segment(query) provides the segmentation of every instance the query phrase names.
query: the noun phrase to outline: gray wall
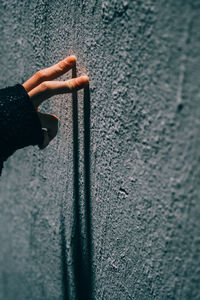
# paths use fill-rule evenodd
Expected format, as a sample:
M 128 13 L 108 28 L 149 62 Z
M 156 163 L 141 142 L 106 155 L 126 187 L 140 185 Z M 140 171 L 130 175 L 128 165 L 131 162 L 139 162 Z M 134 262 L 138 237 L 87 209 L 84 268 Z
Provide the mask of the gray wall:
M 1 0 L 0 42 L 1 46 L 0 62 L 1 66 L 0 87 L 24 82 L 36 71 L 52 64 L 70 54 L 74 54 L 78 57 L 77 74 L 87 73 L 90 77 L 91 121 L 91 193 L 93 234 L 93 283 L 95 287 L 95 299 L 134 299 L 139 300 L 156 299 L 163 300 L 168 299 L 195 300 L 200 299 L 200 210 L 199 191 L 200 131 L 199 49 L 200 8 L 199 1 L 169 0 L 115 0 L 37 1 Z M 76 287 L 73 278 L 74 208 L 73 119 L 71 95 L 55 96 L 41 107 L 43 111 L 57 114 L 61 120 L 58 136 L 45 151 L 39 151 L 37 147 L 30 147 L 17 151 L 5 164 L 0 183 L 0 300 L 49 299 L 66 299 L 65 279 L 69 282 L 71 299 L 75 298 Z M 81 216 L 84 221 L 84 154 L 83 90 L 78 95 L 79 110 L 80 188 Z M 70 78 L 70 73 L 62 78 Z

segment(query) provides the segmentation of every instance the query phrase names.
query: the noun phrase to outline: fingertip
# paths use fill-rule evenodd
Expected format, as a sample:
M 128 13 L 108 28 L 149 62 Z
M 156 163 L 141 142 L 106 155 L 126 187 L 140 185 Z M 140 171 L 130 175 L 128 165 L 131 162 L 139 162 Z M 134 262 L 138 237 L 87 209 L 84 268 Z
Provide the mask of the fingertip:
M 67 58 L 69 63 L 73 65 L 74 64 L 75 64 L 77 59 L 75 55 L 71 55 Z
M 82 82 L 86 84 L 89 83 L 89 77 L 86 75 L 85 75 L 81 76 L 81 78 Z
M 75 55 L 73 54 L 74 55 L 70 55 L 70 57 L 75 59 L 76 60 L 77 59 Z

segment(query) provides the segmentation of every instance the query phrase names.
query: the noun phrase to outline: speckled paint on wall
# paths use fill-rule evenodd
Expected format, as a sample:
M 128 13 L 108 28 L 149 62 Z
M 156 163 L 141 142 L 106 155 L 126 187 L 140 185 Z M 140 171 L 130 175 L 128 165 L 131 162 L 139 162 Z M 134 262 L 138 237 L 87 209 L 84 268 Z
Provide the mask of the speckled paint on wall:
M 0 86 L 22 83 L 36 71 L 52 64 L 70 54 L 77 55 L 77 74 L 87 73 L 90 77 L 91 125 L 90 159 L 91 163 L 91 193 L 93 236 L 94 299 L 167 300 L 200 300 L 200 262 L 200 165 L 200 104 L 199 44 L 200 12 L 199 1 L 112 0 L 40 1 L 1 0 L 0 43 L 1 54 L 0 59 L 1 69 Z M 45 151 L 39 151 L 37 147 L 30 147 L 17 151 L 5 164 L 0 183 L 0 300 L 46 299 L 51 300 L 66 299 L 64 269 L 67 265 L 67 278 L 70 289 L 70 299 L 75 299 L 76 288 L 73 277 L 74 258 L 72 254 L 74 214 L 74 181 L 72 95 L 55 96 L 44 104 L 41 110 L 56 114 L 61 119 L 58 136 Z M 83 90 L 78 93 L 79 166 L 81 211 L 84 207 L 84 129 Z M 70 73 L 62 78 L 70 78 Z

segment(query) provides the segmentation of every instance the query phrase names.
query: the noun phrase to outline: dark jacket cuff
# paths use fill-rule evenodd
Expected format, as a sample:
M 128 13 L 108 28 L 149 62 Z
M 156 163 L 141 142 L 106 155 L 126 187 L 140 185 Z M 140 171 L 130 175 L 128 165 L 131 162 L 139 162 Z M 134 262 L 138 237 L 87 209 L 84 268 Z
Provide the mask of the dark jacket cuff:
M 29 96 L 24 87 L 20 84 L 16 84 L 15 86 L 5 88 L 0 90 L 0 155 L 0 161 L 5 160 L 14 152 L 18 149 L 31 145 L 36 145 L 41 146 L 44 138 L 42 129 L 40 121 L 36 110 Z

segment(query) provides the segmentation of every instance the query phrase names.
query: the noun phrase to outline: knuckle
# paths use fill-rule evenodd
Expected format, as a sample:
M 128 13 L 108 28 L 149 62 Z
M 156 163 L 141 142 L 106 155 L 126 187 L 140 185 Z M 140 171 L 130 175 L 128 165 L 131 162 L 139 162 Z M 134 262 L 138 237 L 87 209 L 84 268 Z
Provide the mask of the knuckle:
M 66 65 L 66 63 L 62 61 L 60 61 L 59 63 L 58 61 L 57 67 L 58 65 L 58 69 L 62 71 L 65 67 Z
M 40 80 L 41 79 L 43 78 L 43 70 L 40 70 L 35 73 L 35 77 Z
M 42 91 L 46 91 L 48 88 L 48 83 L 45 81 L 40 84 Z
M 75 79 L 71 79 L 67 81 L 67 87 L 71 90 L 73 90 L 74 89 L 76 84 L 75 83 Z
M 68 68 L 72 67 L 75 63 L 76 62 L 76 58 L 72 57 L 70 57 L 70 56 L 62 60 L 57 63 L 57 68 L 62 71 L 63 71 L 67 68 Z

